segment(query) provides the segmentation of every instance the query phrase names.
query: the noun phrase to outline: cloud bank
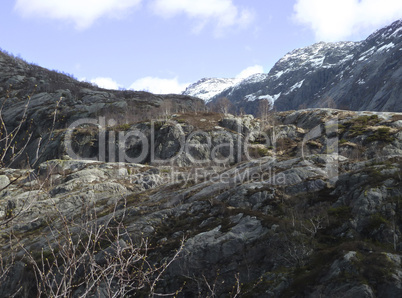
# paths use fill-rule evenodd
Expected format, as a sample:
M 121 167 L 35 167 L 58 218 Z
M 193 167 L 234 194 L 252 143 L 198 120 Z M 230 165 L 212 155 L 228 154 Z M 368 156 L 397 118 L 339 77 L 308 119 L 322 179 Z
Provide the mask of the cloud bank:
M 190 83 L 179 83 L 178 78 L 176 77 L 172 79 L 164 79 L 156 77 L 152 77 L 148 76 L 137 80 L 128 88 L 137 91 L 147 91 L 156 94 L 171 94 L 169 93 L 179 94 L 183 92 Z
M 48 0 L 17 0 L 14 9 L 20 14 L 25 17 L 35 17 L 61 20 L 73 22 L 76 28 L 80 30 L 89 28 L 98 19 L 102 17 L 116 17 L 118 18 L 125 15 L 127 11 L 139 5 L 142 0 L 70 0 L 66 1 Z
M 298 22 L 308 26 L 315 33 L 316 41 L 337 41 L 346 40 L 351 37 L 360 35 L 373 31 L 377 28 L 387 25 L 393 21 L 402 18 L 402 0 L 306 0 L 297 0 L 294 6 L 294 19 Z
M 103 17 L 110 17 L 121 18 L 128 15 L 131 10 L 140 6 L 143 0 L 70 0 L 66 1 L 48 0 L 17 0 L 14 8 L 21 16 L 28 17 L 52 19 L 72 22 L 77 30 L 83 30 L 90 27 L 99 19 Z M 192 19 L 196 19 L 198 23 L 194 30 L 197 31 L 202 30 L 207 23 L 213 22 L 219 32 L 226 28 L 233 26 L 247 26 L 253 19 L 253 15 L 248 9 L 240 9 L 234 5 L 232 0 L 204 0 L 200 1 L 188 0 L 151 0 L 147 2 L 154 14 L 163 17 L 173 17 L 183 14 Z

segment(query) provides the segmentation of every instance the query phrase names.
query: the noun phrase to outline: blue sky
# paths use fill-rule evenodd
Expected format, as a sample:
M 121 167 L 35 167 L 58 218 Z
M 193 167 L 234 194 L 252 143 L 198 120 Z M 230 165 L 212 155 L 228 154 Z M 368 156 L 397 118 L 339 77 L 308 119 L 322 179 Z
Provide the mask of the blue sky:
M 362 40 L 374 31 L 402 17 L 402 1 L 398 0 L 64 0 L 5 0 L 0 3 L 0 48 L 41 66 L 69 73 L 80 79 L 94 82 L 103 87 L 145 90 L 157 93 L 181 92 L 187 85 L 205 77 L 243 77 L 258 72 L 268 72 L 277 60 L 290 51 L 320 41 Z

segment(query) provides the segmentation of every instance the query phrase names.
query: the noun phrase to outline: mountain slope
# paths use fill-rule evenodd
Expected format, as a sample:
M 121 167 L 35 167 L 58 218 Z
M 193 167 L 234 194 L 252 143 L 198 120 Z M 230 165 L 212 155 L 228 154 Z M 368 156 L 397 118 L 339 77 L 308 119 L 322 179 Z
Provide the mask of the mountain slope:
M 334 87 L 328 88 L 321 95 L 333 99 L 339 106 L 345 106 L 351 109 L 356 110 L 395 111 L 402 111 L 402 104 L 401 100 L 402 88 L 402 19 L 387 27 L 376 32 L 370 36 L 358 47 L 353 59 L 348 64 L 332 81 Z
M 243 108 L 246 112 L 256 114 L 259 100 L 268 99 L 275 104 L 276 110 L 288 110 L 302 108 L 327 107 L 334 107 L 355 110 L 396 111 L 402 111 L 402 103 L 401 99 L 402 89 L 402 19 L 368 36 L 366 40 L 359 42 L 318 43 L 308 47 L 295 50 L 287 54 L 275 64 L 269 73 L 255 76 L 246 79 L 229 88 L 224 88 L 222 92 L 208 99 L 211 103 L 222 97 L 227 97 L 233 102 L 237 109 Z M 191 89 L 197 88 L 198 93 L 208 93 L 202 86 L 192 85 L 185 94 L 194 94 Z
M 0 125 L 0 150 L 7 143 L 7 133 L 11 139 L 11 132 L 21 124 L 21 131 L 28 131 L 31 136 L 19 134 L 13 141 L 17 144 L 16 151 L 27 146 L 28 152 L 32 154 L 36 150 L 30 150 L 31 146 L 36 148 L 38 144 L 50 143 L 52 130 L 59 133 L 76 120 L 85 119 L 92 119 L 97 121 L 102 115 L 107 120 L 109 125 L 121 125 L 127 123 L 131 123 L 146 119 L 155 119 L 164 115 L 178 111 L 203 110 L 205 106 L 202 100 L 194 97 L 181 95 L 157 95 L 146 92 L 108 90 L 99 88 L 88 83 L 78 81 L 71 76 L 30 64 L 3 51 L 0 51 L 0 118 L 6 125 Z M 38 153 L 30 156 L 29 163 L 38 162 L 43 157 L 43 153 L 40 149 Z M 54 158 L 60 158 L 60 153 L 52 147 L 50 151 Z M 3 159 L 0 151 L 0 164 L 9 162 L 12 156 Z M 25 153 L 19 157 L 26 159 Z M 53 116 L 56 111 L 57 117 Z

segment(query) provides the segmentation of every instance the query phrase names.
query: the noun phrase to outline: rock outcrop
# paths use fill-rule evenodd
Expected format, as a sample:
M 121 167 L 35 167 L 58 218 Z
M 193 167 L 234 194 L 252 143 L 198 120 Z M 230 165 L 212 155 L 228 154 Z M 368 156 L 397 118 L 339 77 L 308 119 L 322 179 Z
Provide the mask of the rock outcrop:
M 93 256 L 94 263 L 80 263 L 83 269 L 75 272 L 77 286 L 69 292 L 72 296 L 82 295 L 87 288 L 78 282 L 88 268 L 105 268 L 110 260 L 108 256 L 119 256 L 119 249 L 130 249 L 132 244 L 142 248 L 145 238 L 149 246 L 146 257 L 152 268 L 165 268 L 152 291 L 165 294 L 179 291 L 178 296 L 209 295 L 225 296 L 238 293 L 255 297 L 310 297 L 325 296 L 398 297 L 402 294 L 401 246 L 401 182 L 402 157 L 401 113 L 349 112 L 325 108 L 277 113 L 267 126 L 252 117 L 225 117 L 214 122 L 205 114 L 184 118 L 179 114 L 174 116 L 176 126 L 169 122 L 159 124 L 155 146 L 159 157 L 169 157 L 178 151 L 180 140 L 201 128 L 196 125 L 212 128 L 194 138 L 194 144 L 208 144 L 201 138 L 211 135 L 211 144 L 221 145 L 229 140 L 219 141 L 213 135 L 223 131 L 243 142 L 248 132 L 255 132 L 255 139 L 247 147 L 251 155 L 222 165 L 187 163 L 185 154 L 180 154 L 181 164 L 156 165 L 82 160 L 48 160 L 31 170 L 3 168 L 0 172 L 0 214 L 3 224 L 1 228 L 1 255 L 6 261 L 14 257 L 12 265 L 0 280 L 0 295 L 8 296 L 18 292 L 19 297 L 31 297 L 37 290 L 32 262 L 42 263 L 42 254 L 48 258 L 64 245 L 62 234 L 68 226 L 73 235 L 86 236 L 81 227 L 119 226 L 117 239 L 104 240 Z M 101 282 L 89 292 L 106 298 L 108 290 L 117 293 L 120 275 L 111 275 L 111 285 Z M 211 147 L 193 146 L 192 156 L 209 157 Z M 146 124 L 139 123 L 134 126 L 146 133 Z M 146 293 L 150 288 L 145 285 L 136 293 Z M 223 158 L 227 148 L 219 147 Z M 274 134 L 276 142 L 270 143 Z M 78 240 L 72 236 L 72 243 Z
M 150 119 L 157 119 L 176 112 L 192 111 L 196 110 L 201 111 L 205 109 L 205 105 L 201 99 L 180 95 L 156 95 L 145 92 L 106 90 L 97 87 L 85 82 L 80 82 L 68 75 L 45 69 L 35 65 L 26 63 L 22 59 L 14 57 L 0 51 L 0 97 L 1 115 L 7 126 L 7 131 L 10 132 L 21 125 L 20 130 L 16 142 L 15 152 L 27 145 L 29 149 L 23 153 L 20 159 L 16 160 L 14 166 L 24 164 L 37 164 L 51 158 L 58 158 L 63 155 L 59 144 L 70 126 L 76 122 L 86 125 L 96 122 L 98 126 L 113 127 Z M 90 134 L 85 137 L 88 142 L 92 138 Z M 84 153 L 90 155 L 96 153 L 89 151 Z M 38 146 L 44 148 L 37 151 Z M 59 141 L 54 144 L 54 139 Z

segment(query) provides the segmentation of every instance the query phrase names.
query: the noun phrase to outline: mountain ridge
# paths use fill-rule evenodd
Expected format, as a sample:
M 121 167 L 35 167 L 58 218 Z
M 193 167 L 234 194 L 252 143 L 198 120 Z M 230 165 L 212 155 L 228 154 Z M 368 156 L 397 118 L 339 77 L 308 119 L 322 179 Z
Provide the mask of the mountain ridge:
M 402 67 L 401 63 L 402 27 L 402 20 L 398 20 L 389 25 L 374 32 L 363 41 L 355 42 L 339 42 L 331 43 L 321 42 L 289 52 L 277 62 L 267 74 L 256 74 L 260 78 L 256 80 L 245 79 L 229 87 L 225 87 L 222 92 L 206 99 L 208 103 L 213 103 L 222 97 L 226 97 L 231 101 L 238 111 L 242 108 L 247 113 L 257 114 L 259 101 L 269 99 L 276 109 L 280 111 L 302 108 L 312 108 L 329 107 L 356 110 L 391 111 L 402 111 L 402 105 L 399 94 L 402 94 Z M 196 96 L 203 92 L 207 93 L 200 84 L 195 83 L 185 90 L 185 94 Z M 209 88 L 207 81 L 202 82 L 205 88 Z M 380 82 L 383 77 L 388 79 Z M 196 87 L 198 92 L 193 92 Z

